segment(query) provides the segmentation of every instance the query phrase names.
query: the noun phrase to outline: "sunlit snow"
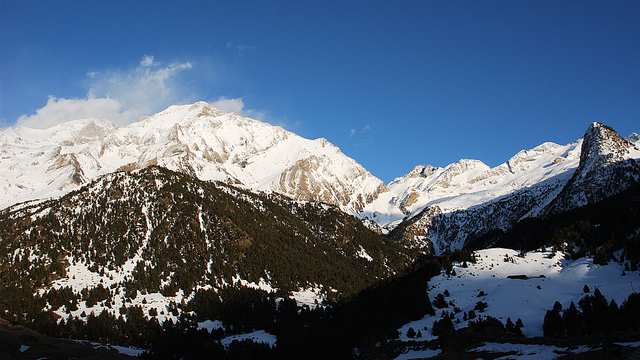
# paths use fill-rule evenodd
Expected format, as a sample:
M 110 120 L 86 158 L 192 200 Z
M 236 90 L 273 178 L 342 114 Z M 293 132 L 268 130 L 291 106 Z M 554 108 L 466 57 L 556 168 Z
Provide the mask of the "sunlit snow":
M 528 337 L 543 336 L 542 325 L 546 311 L 552 308 L 555 301 L 559 301 L 565 309 L 572 301 L 576 304 L 585 294 L 583 290 L 585 284 L 593 291 L 597 288 L 608 299 L 614 299 L 619 305 L 636 289 L 640 288 L 640 276 L 635 272 L 628 272 L 623 276 L 624 267 L 614 261 L 605 266 L 595 265 L 592 258 L 581 258 L 577 260 L 566 260 L 563 252 L 552 253 L 548 250 L 528 252 L 524 258 L 519 256 L 519 252 L 512 249 L 494 248 L 476 251 L 477 263 L 468 263 L 466 268 L 461 264 L 455 263 L 453 268 L 455 275 L 449 276 L 444 273 L 431 279 L 428 291 L 432 300 L 439 294 L 448 291 L 450 296 L 445 298 L 447 302 L 452 301 L 454 305 L 441 309 L 436 309 L 436 316 L 427 316 L 422 319 L 406 324 L 399 329 L 401 340 L 409 340 L 406 334 L 410 326 L 416 331 L 422 330 L 423 338 L 417 340 L 427 340 L 435 338 L 431 333 L 433 323 L 441 318 L 444 312 L 453 313 L 456 306 L 462 310 L 453 319 L 456 328 L 466 327 L 468 322 L 463 320 L 463 314 L 473 309 L 478 301 L 486 302 L 488 306 L 484 312 L 475 311 L 477 316 L 492 316 L 504 322 L 509 318 L 514 322 L 520 317 L 524 325 L 522 331 Z M 512 279 L 507 277 L 525 275 L 528 280 Z

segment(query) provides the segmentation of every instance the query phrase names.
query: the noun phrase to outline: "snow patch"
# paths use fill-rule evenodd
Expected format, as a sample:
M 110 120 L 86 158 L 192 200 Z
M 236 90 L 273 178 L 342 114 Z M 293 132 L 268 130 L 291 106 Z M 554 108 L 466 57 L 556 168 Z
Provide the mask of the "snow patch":
M 274 335 L 270 334 L 263 330 L 258 330 L 253 332 L 226 337 L 221 340 L 221 342 L 226 348 L 234 341 L 252 340 L 253 342 L 266 344 L 272 347 L 276 344 L 278 338 Z

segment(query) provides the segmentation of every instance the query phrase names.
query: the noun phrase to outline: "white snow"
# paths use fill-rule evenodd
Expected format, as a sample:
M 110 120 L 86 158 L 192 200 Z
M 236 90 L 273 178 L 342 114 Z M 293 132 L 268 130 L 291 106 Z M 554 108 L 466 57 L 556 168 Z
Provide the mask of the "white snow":
M 356 254 L 357 256 L 366 260 L 370 262 L 374 260 L 373 259 L 366 251 L 362 246 L 361 244 L 359 247 L 359 249 Z
M 100 349 L 115 350 L 120 354 L 129 356 L 134 357 L 138 357 L 147 350 L 142 349 L 113 345 L 107 345 L 96 342 L 83 340 L 72 340 L 81 344 L 86 344 L 90 345 L 95 349 Z
M 559 355 L 557 352 L 579 354 L 591 350 L 591 348 L 587 346 L 580 346 L 568 348 L 563 348 L 554 346 L 542 345 L 516 344 L 500 343 L 486 343 L 485 345 L 471 350 L 475 352 L 485 351 L 490 352 L 502 352 L 506 353 L 511 352 L 516 352 L 516 355 L 507 355 L 503 357 L 496 358 L 496 359 L 533 360 L 550 360 L 557 359 Z
M 439 294 L 448 291 L 451 296 L 444 298 L 462 310 L 453 319 L 456 328 L 467 327 L 467 321 L 463 321 L 463 314 L 473 309 L 478 301 L 486 302 L 488 306 L 484 312 L 475 311 L 477 316 L 492 316 L 504 322 L 509 318 L 515 323 L 518 318 L 522 319 L 524 326 L 522 330 L 527 337 L 543 336 L 542 325 L 546 311 L 551 309 L 555 301 L 559 301 L 565 309 L 573 301 L 576 305 L 585 294 L 583 290 L 584 285 L 588 285 L 592 292 L 597 288 L 608 300 L 613 299 L 620 305 L 634 289 L 640 288 L 640 277 L 637 272 L 626 272 L 626 276 L 622 276 L 623 268 L 619 263 L 611 262 L 605 266 L 594 265 L 592 258 L 582 258 L 574 261 L 564 259 L 564 254 L 559 252 L 554 255 L 549 251 L 528 252 L 524 258 L 519 257 L 517 251 L 508 249 L 495 248 L 477 251 L 477 264 L 469 263 L 466 269 L 460 264 L 454 264 L 455 276 L 440 275 L 430 279 L 428 292 L 432 301 Z M 411 340 L 405 335 L 410 326 L 416 331 L 422 330 L 423 338 L 415 340 L 427 340 L 435 338 L 431 333 L 433 323 L 441 318 L 443 311 L 453 313 L 453 306 L 442 309 L 436 309 L 436 316 L 426 316 L 422 319 L 406 324 L 399 329 L 401 341 Z M 509 279 L 509 275 L 527 275 L 529 280 Z M 478 297 L 481 291 L 486 295 Z M 460 323 L 456 324 L 458 318 Z
M 409 350 L 394 359 L 396 360 L 400 360 L 421 359 L 425 359 L 429 358 L 434 357 L 442 353 L 441 349 L 434 350 L 428 349 L 422 350 Z
M 263 330 L 259 330 L 249 333 L 229 336 L 222 339 L 221 342 L 227 348 L 234 340 L 241 341 L 248 339 L 256 343 L 261 343 L 268 344 L 271 348 L 275 345 L 277 341 L 277 336 L 270 334 Z
M 43 130 L 20 127 L 10 128 L 0 133 L 0 207 L 31 199 L 56 197 L 79 187 L 72 176 L 77 173 L 84 182 L 126 166 L 143 167 L 153 163 L 177 171 L 193 173 L 202 180 L 219 180 L 237 183 L 256 191 L 276 191 L 303 200 L 333 199 L 346 209 L 353 209 L 359 201 L 357 195 L 370 196 L 385 184 L 367 172 L 362 166 L 324 139 L 312 140 L 305 139 L 281 128 L 231 113 L 227 114 L 202 101 L 191 105 L 173 106 L 155 115 L 121 128 L 104 120 L 94 119 L 76 120 Z M 317 190 L 312 192 L 300 190 L 307 187 Z
M 299 289 L 298 291 L 292 292 L 291 298 L 295 299 L 299 307 L 305 305 L 312 309 L 316 308 L 320 304 L 321 304 L 326 297 L 322 292 L 321 288 L 317 286 L 313 288 Z
M 582 139 L 564 146 L 548 142 L 530 150 L 523 150 L 501 165 L 491 168 L 479 161 L 464 159 L 443 168 L 419 166 L 404 176 L 396 179 L 387 185 L 388 191 L 381 194 L 360 213 L 359 217 L 373 220 L 389 231 L 405 218 L 413 216 L 426 207 L 438 206 L 443 213 L 467 209 L 475 205 L 479 205 L 521 189 L 534 187 L 538 184 L 552 180 L 558 183 L 553 185 L 560 188 L 569 180 L 579 163 Z
M 114 345 L 110 345 L 109 347 L 116 350 L 121 354 L 134 357 L 138 357 L 139 356 L 146 351 L 146 350 L 120 346 Z
M 222 322 L 218 320 L 213 321 L 211 320 L 206 320 L 206 321 L 198 323 L 198 329 L 206 329 L 210 334 L 212 330 L 219 329 L 224 329 L 224 326 Z

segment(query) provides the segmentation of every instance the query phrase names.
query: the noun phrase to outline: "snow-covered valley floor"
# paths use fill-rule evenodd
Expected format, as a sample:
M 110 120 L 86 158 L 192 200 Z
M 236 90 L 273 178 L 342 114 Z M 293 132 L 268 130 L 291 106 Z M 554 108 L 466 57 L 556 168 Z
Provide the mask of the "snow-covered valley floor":
M 436 310 L 436 316 L 428 315 L 421 319 L 406 324 L 399 329 L 401 341 L 426 341 L 436 339 L 431 332 L 434 322 L 440 320 L 444 312 L 453 313 L 456 306 L 460 311 L 455 314 L 453 321 L 456 329 L 468 326 L 468 320 L 464 320 L 464 314 L 474 309 L 479 300 L 488 304 L 484 312 L 475 311 L 477 316 L 491 316 L 505 323 L 508 317 L 515 323 L 519 317 L 522 321 L 523 325 L 522 331 L 526 337 L 543 336 L 543 322 L 546 311 L 551 309 L 557 300 L 566 309 L 572 301 L 577 305 L 580 299 L 586 295 L 584 289 L 587 284 L 591 295 L 596 288 L 609 300 L 614 299 L 619 305 L 636 289 L 640 289 L 640 277 L 637 272 L 623 271 L 624 267 L 614 261 L 604 266 L 594 264 L 592 258 L 582 258 L 575 260 L 566 260 L 563 252 L 553 253 L 547 249 L 529 252 L 522 258 L 518 251 L 500 248 L 476 251 L 476 263 L 467 263 L 467 268 L 459 263 L 454 263 L 452 275 L 442 274 L 430 280 L 428 290 L 432 302 L 438 294 L 450 294 L 444 298 L 450 306 Z M 486 349 L 474 349 L 474 351 L 503 351 L 505 346 L 526 356 L 517 358 L 555 358 L 554 350 L 563 350 L 547 346 L 498 344 L 494 346 L 486 344 Z M 439 351 L 430 350 L 416 351 L 412 350 L 402 355 L 397 359 L 426 358 L 438 355 Z M 420 330 L 422 337 L 411 338 L 406 335 L 409 329 Z M 574 350 L 579 352 L 590 350 L 586 348 Z M 529 346 L 531 348 L 521 349 L 517 347 Z

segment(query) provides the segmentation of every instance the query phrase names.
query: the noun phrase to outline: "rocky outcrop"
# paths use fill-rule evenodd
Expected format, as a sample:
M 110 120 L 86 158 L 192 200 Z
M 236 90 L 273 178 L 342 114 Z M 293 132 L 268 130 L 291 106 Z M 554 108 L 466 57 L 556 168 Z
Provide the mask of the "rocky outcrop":
M 625 190 L 640 181 L 640 151 L 635 144 L 628 139 L 621 137 L 614 129 L 594 121 L 588 128 L 583 138 L 579 165 L 572 177 L 558 195 L 544 211 L 543 216 L 570 210 L 587 204 L 596 202 Z

